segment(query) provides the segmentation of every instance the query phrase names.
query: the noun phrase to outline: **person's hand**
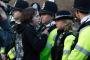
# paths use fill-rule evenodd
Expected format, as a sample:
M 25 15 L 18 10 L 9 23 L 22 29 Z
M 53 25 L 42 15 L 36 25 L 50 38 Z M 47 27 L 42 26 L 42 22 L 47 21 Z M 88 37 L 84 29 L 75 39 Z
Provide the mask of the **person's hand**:
M 1 54 L 1 59 L 3 60 L 7 60 L 6 54 Z
M 41 33 L 44 34 L 48 35 L 49 34 L 48 30 L 50 29 L 48 28 L 47 28 Z
M 7 16 L 4 10 L 0 7 L 0 14 L 2 19 L 0 19 L 1 20 L 6 20 L 7 18 Z

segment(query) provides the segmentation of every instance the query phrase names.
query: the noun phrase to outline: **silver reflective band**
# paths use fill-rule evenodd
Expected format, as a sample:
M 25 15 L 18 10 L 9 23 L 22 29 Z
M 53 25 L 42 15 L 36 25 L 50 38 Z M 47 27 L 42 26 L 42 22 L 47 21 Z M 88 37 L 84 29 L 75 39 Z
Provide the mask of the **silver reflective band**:
M 49 0 L 47 1 L 55 2 L 55 0 Z
M 55 42 L 56 35 L 54 35 L 53 39 Z
M 76 49 L 88 56 L 90 56 L 90 52 L 83 48 L 78 45 L 76 45 L 75 48 Z
M 46 47 L 51 48 L 52 48 L 52 45 L 47 41 Z
M 63 50 L 63 54 L 70 54 L 70 50 Z
M 55 17 L 56 19 L 62 17 L 67 17 L 67 16 L 71 17 L 73 15 L 60 15 Z

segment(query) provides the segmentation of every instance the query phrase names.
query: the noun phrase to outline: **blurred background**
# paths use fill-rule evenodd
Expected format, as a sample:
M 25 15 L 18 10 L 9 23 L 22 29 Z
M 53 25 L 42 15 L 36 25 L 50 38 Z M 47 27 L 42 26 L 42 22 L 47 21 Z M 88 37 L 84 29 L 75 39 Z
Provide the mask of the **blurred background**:
M 59 10 L 65 10 L 63 9 L 67 10 L 71 10 L 73 5 L 74 0 L 53 0 L 57 3 Z M 42 7 L 42 5 L 45 0 L 25 0 L 29 2 L 29 4 L 34 3 L 32 2 L 36 2 L 39 3 Z M 13 5 L 14 4 L 16 0 L 11 0 L 10 4 Z

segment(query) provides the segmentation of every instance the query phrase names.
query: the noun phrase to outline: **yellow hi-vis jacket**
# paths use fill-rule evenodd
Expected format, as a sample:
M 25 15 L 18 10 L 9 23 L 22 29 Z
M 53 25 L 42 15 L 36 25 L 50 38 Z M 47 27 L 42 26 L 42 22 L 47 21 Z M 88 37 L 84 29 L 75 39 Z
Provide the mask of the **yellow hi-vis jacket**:
M 6 48 L 2 47 L 0 49 L 0 54 L 4 54 L 5 53 L 5 49 Z
M 63 53 L 62 60 L 68 60 L 68 56 L 69 56 L 71 49 L 72 44 L 73 45 L 75 38 L 75 36 L 71 35 L 70 35 L 66 37 L 64 42 L 64 46 Z
M 51 56 L 50 58 L 51 54 L 50 56 L 51 50 L 52 46 L 53 48 L 54 43 L 54 39 L 57 33 L 57 29 L 55 29 L 51 31 L 48 38 L 46 45 L 44 49 L 41 53 L 40 56 L 40 60 L 51 60 Z
M 89 25 L 85 27 L 80 30 L 79 34 L 78 41 L 74 49 L 73 51 L 72 49 L 70 56 L 69 54 L 68 60 L 87 60 L 88 56 L 90 56 L 90 25 Z
M 8 56 L 10 60 L 13 60 L 15 57 L 16 56 L 15 51 L 15 47 L 14 47 L 8 52 Z

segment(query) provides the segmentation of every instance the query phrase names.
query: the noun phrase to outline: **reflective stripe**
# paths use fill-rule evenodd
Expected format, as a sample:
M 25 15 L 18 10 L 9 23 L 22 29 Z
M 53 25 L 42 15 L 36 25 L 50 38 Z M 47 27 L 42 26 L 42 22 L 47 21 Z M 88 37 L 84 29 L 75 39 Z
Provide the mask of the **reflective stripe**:
M 15 47 L 13 47 L 8 53 L 8 55 L 11 60 L 15 58 Z
M 0 29 L 1 30 L 2 30 L 1 26 Z
M 48 48 L 52 48 L 52 45 L 47 41 L 46 47 L 47 46 Z
M 0 52 L 0 54 L 4 54 L 5 52 L 5 48 L 3 47 L 1 47 Z
M 52 48 L 53 46 L 49 43 L 49 39 L 47 42 L 47 45 L 45 45 L 49 48 Z M 55 42 L 56 35 L 54 35 L 53 39 Z
M 90 52 L 83 48 L 78 45 L 76 45 L 75 48 L 76 49 L 88 56 L 90 56 Z
M 63 54 L 70 54 L 70 50 L 63 50 Z
M 62 17 L 69 17 L 67 16 L 71 17 L 71 15 L 60 15 L 55 17 L 56 19 Z
M 56 38 L 56 34 L 53 38 L 54 42 Z

